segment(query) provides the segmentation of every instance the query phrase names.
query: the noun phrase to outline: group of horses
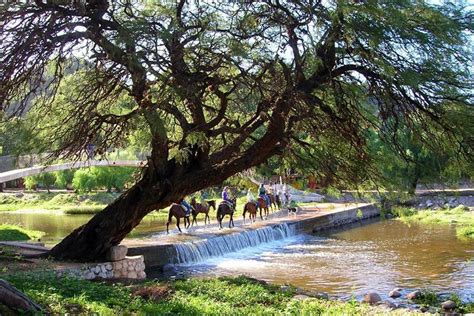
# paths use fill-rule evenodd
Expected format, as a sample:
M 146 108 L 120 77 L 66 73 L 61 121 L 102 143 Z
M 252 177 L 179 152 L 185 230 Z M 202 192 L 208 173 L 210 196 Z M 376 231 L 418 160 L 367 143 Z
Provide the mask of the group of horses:
M 209 212 L 211 207 L 216 210 L 216 200 L 208 200 L 203 203 L 197 203 L 195 198 L 192 198 L 190 203 L 193 208 L 190 214 L 187 213 L 184 207 L 180 204 L 173 203 L 169 210 L 168 220 L 166 224 L 167 229 L 167 233 L 169 233 L 169 225 L 174 217 L 176 218 L 178 230 L 181 232 L 180 223 L 182 217 L 184 220 L 185 228 L 188 228 L 197 224 L 196 216 L 201 213 L 205 214 L 204 223 L 206 224 L 210 224 L 210 219 Z M 270 210 L 275 210 L 281 207 L 281 200 L 278 195 L 268 194 L 270 205 L 268 205 L 263 197 L 258 197 L 256 202 L 248 202 L 244 205 L 243 212 L 243 221 L 245 224 L 246 213 L 249 213 L 249 218 L 251 222 L 255 222 L 258 211 L 260 215 L 261 220 L 268 217 Z M 222 201 L 217 208 L 217 213 L 216 217 L 221 229 L 222 227 L 222 221 L 226 215 L 230 215 L 229 228 L 234 227 L 234 222 L 233 218 L 237 205 L 235 198 L 228 202 Z M 192 217 L 192 221 L 189 219 L 191 214 Z

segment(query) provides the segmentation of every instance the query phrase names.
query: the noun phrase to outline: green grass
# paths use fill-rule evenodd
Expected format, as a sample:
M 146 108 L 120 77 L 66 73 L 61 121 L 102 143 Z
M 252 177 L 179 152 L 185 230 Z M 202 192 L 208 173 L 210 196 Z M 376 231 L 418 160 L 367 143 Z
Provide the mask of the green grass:
M 0 224 L 0 241 L 22 241 L 35 240 L 41 238 L 44 234 L 44 232 L 28 230 L 18 226 L 14 225 L 4 224 Z
M 461 227 L 456 229 L 456 234 L 459 239 L 467 239 L 465 240 L 473 239 L 474 241 L 474 225 L 470 225 L 470 226 Z
M 418 298 L 414 299 L 414 302 L 423 306 L 438 306 L 440 302 L 439 303 L 439 299 L 437 295 L 434 291 L 427 289 L 422 289 L 421 294 Z
M 43 306 L 48 313 L 59 314 L 69 313 L 84 314 L 96 313 L 100 315 L 135 314 L 142 315 L 146 314 L 155 315 L 344 315 L 391 314 L 406 315 L 407 311 L 399 311 L 387 312 L 364 304 L 316 299 L 298 300 L 292 298 L 294 293 L 292 291 L 284 292 L 275 286 L 264 284 L 252 279 L 241 276 L 232 278 L 217 278 L 205 280 L 195 279 L 165 283 L 150 281 L 129 286 L 118 283 L 93 282 L 68 278 L 58 278 L 51 272 L 31 274 L 26 273 L 1 276 Z M 154 293 L 158 295 L 150 299 Z
M 98 192 L 98 193 L 85 194 L 65 193 L 25 193 L 23 197 L 17 197 L 12 194 L 0 194 L 0 211 L 14 211 L 26 209 L 33 210 L 61 210 L 68 214 L 95 214 L 104 208 L 118 197 L 117 193 Z
M 443 224 L 445 225 L 452 224 L 456 225 L 456 234 L 458 238 L 466 240 L 474 239 L 474 212 L 470 211 L 467 207 L 461 205 L 455 208 L 446 210 L 418 210 L 411 208 L 402 208 L 400 207 L 392 209 L 391 212 L 401 220 L 407 223 L 416 222 L 427 224 Z

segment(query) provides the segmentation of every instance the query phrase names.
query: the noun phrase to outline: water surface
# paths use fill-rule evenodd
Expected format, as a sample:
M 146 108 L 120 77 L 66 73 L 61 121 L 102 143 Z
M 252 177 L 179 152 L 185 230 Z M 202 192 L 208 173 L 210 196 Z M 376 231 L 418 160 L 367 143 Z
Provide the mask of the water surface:
M 32 211 L 24 210 L 26 211 L 4 212 L 0 212 L 0 223 L 16 224 L 28 229 L 42 231 L 47 234 L 41 240 L 49 245 L 53 245 L 57 243 L 61 240 L 76 228 L 88 222 L 93 215 L 69 215 L 61 213 L 57 211 L 40 211 L 36 210 Z M 166 220 L 157 217 L 147 216 L 142 221 L 127 237 L 139 237 L 150 234 L 154 232 L 166 230 Z
M 201 263 L 179 267 L 179 272 L 196 276 L 233 275 L 244 274 L 271 282 L 282 284 L 287 283 L 308 289 L 327 292 L 333 295 L 345 297 L 352 294 L 359 297 L 368 291 L 375 291 L 384 296 L 395 287 L 400 287 L 406 290 L 424 288 L 434 289 L 438 292 L 458 292 L 465 300 L 474 301 L 474 242 L 462 242 L 455 237 L 455 226 L 441 226 L 408 225 L 400 221 L 392 220 L 375 222 L 324 235 L 299 235 L 230 254 L 222 257 L 210 259 Z

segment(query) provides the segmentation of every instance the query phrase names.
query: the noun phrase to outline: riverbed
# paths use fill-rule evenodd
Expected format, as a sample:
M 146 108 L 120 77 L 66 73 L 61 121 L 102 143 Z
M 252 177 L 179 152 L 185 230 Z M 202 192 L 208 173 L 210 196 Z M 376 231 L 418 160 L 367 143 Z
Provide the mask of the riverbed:
M 306 289 L 324 292 L 336 297 L 347 298 L 353 295 L 359 298 L 368 291 L 376 291 L 383 297 L 387 297 L 388 292 L 396 287 L 404 288 L 404 293 L 416 289 L 428 288 L 442 293 L 455 292 L 465 301 L 474 301 L 474 242 L 457 240 L 454 225 L 440 225 L 430 226 L 414 224 L 409 225 L 397 220 L 377 220 L 363 223 L 343 230 L 315 235 L 303 234 L 276 241 L 253 248 L 240 251 L 192 265 L 182 265 L 170 276 L 204 277 L 243 274 L 277 284 L 291 284 Z

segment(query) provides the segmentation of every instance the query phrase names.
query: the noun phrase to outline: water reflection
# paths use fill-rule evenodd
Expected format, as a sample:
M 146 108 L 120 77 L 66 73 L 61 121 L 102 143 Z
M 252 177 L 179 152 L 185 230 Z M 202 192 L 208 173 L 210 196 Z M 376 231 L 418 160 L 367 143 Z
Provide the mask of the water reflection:
M 47 245 L 52 245 L 58 242 L 76 228 L 88 222 L 92 215 L 73 215 L 59 214 L 56 212 L 43 212 L 34 210 L 36 211 L 27 211 L 5 212 L 0 213 L 0 223 L 16 224 L 31 230 L 36 230 L 46 232 L 46 234 L 42 239 Z M 138 237 L 150 234 L 151 233 L 166 229 L 165 224 L 165 220 L 150 216 L 144 218 L 140 224 L 129 234 L 129 237 Z

